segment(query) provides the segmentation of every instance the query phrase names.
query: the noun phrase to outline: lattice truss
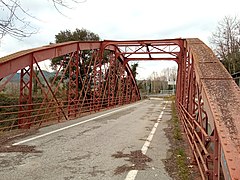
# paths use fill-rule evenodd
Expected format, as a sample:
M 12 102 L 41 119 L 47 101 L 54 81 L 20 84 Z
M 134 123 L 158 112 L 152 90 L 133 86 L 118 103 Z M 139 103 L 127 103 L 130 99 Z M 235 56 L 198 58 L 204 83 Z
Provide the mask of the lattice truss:
M 32 57 L 31 65 L 25 68 L 21 69 L 20 74 L 19 86 L 14 93 L 16 100 L 16 105 L 9 106 L 9 112 L 4 112 L 1 116 L 0 124 L 4 125 L 0 127 L 1 130 L 13 129 L 18 127 L 23 128 L 30 128 L 30 126 L 39 125 L 37 126 L 47 123 L 52 123 L 54 119 L 59 122 L 73 118 L 79 117 L 90 113 L 129 103 L 134 102 L 140 99 L 140 95 L 131 71 L 128 64 L 124 63 L 123 60 L 116 51 L 103 49 L 99 48 L 100 49 L 79 50 L 57 57 L 59 63 L 55 67 L 55 72 L 50 74 L 54 75 L 50 78 L 46 76 L 46 71 L 43 71 L 36 59 Z M 3 82 L 10 81 L 13 75 L 4 78 Z M 4 82 L 1 86 L 2 89 L 8 84 Z M 3 105 L 1 108 L 5 108 Z
M 180 54 L 180 49 L 179 45 L 175 43 L 155 42 L 156 43 L 148 42 L 138 42 L 137 44 L 131 43 L 133 44 L 118 44 L 118 47 L 121 55 L 123 55 L 125 60 L 128 61 L 133 61 L 138 60 L 136 61 L 147 60 L 177 60 Z

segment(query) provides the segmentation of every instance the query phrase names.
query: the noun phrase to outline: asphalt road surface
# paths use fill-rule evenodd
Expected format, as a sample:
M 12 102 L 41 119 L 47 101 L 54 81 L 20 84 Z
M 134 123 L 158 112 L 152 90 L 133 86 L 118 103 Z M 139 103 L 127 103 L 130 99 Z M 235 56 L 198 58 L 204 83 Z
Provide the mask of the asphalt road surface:
M 5 180 L 44 180 L 48 179 L 53 180 L 114 180 L 163 180 L 171 179 L 164 168 L 164 160 L 167 156 L 167 151 L 169 148 L 169 143 L 163 129 L 167 127 L 167 123 L 171 118 L 171 103 L 155 98 L 142 101 L 129 105 L 94 114 L 74 120 L 58 124 L 40 129 L 38 133 L 16 141 L 13 145 L 18 146 L 26 145 L 31 147 L 35 146 L 35 151 L 28 153 L 18 152 L 4 153 L 0 153 L 0 179 Z

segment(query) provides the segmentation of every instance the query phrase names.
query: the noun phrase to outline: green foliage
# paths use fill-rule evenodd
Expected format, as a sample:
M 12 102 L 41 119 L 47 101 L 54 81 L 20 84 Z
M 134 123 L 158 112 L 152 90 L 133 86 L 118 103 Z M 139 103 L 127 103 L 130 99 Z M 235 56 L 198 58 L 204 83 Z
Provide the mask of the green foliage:
M 88 30 L 84 29 L 79 29 L 77 27 L 75 31 L 65 30 L 66 31 L 61 31 L 56 35 L 55 36 L 55 41 L 56 43 L 60 43 L 70 41 L 99 41 L 100 39 L 99 35 L 96 34 Z M 81 61 L 79 58 L 79 76 L 83 79 L 87 78 L 85 72 L 87 72 L 88 67 L 92 65 L 90 63 L 92 55 L 92 51 L 88 50 L 81 51 L 81 54 L 78 56 L 81 57 Z M 70 59 L 69 55 L 66 55 L 65 57 L 66 61 L 63 61 L 64 58 L 62 57 L 53 58 L 51 61 L 51 66 L 53 70 L 57 70 L 57 68 L 62 62 L 63 64 L 63 69 L 65 69 L 68 63 L 69 58 Z M 64 76 L 64 80 L 68 79 L 69 77 L 69 70 L 67 70 Z M 79 77 L 79 89 L 81 89 L 82 85 L 82 80 L 81 82 Z M 54 83 L 57 83 L 60 79 L 60 74 L 58 78 L 57 76 L 57 81 Z M 63 87 L 68 87 L 67 85 L 63 83 Z M 93 69 L 90 69 L 90 73 L 92 70 Z M 51 81 L 54 79 L 50 79 Z
M 55 41 L 56 43 L 60 43 L 70 41 L 99 41 L 100 39 L 99 35 L 96 34 L 88 30 L 82 28 L 82 29 L 75 28 L 77 29 L 74 31 L 73 32 L 69 30 L 61 31 L 56 35 L 55 36 Z M 57 65 L 61 65 L 60 64 L 63 59 L 63 57 L 56 57 L 58 58 L 53 58 L 51 61 L 51 65 L 52 69 L 56 70 Z M 89 50 L 85 50 L 84 52 L 83 50 L 81 56 L 85 61 L 89 59 L 90 55 L 91 52 Z
M 184 146 L 181 145 L 185 142 L 184 141 L 182 137 L 181 130 L 179 122 L 176 111 L 175 101 L 174 100 L 172 96 L 172 117 L 174 128 L 173 130 L 176 147 L 174 154 L 175 154 L 177 158 L 176 161 L 178 169 L 178 174 L 181 180 L 182 179 L 186 180 L 190 179 L 189 177 L 190 171 L 189 173 L 189 169 L 187 165 L 187 156 L 184 149 Z
M 136 78 L 137 73 L 138 75 L 137 71 L 138 63 L 133 63 L 131 66 L 132 72 L 134 77 Z
M 176 97 L 175 95 L 170 95 L 172 96 L 168 96 L 164 97 L 165 102 L 166 101 L 169 101 L 174 102 L 174 101 Z M 172 110 L 175 115 L 174 118 L 175 119 L 177 120 L 176 112 L 175 108 L 172 107 Z
M 3 106 L 14 105 L 18 104 L 18 96 L 16 97 L 7 95 L 7 94 L 0 93 L 0 106 Z M 0 111 L 3 111 L 3 109 L 0 109 Z
M 17 114 L 11 113 L 14 112 L 18 111 L 18 107 L 14 106 L 12 108 L 8 107 L 9 108 L 0 108 L 0 115 L 1 113 L 0 118 L 1 121 L 4 121 L 0 123 L 0 128 L 8 126 L 9 126 L 14 122 L 8 121 L 4 122 L 5 119 L 6 120 L 14 118 L 17 118 Z M 9 106 L 18 104 L 18 97 L 16 97 L 10 96 L 6 94 L 1 94 L 0 92 L 0 106 Z M 9 113 L 7 114 L 1 114 L 2 113 Z
M 96 34 L 90 31 L 83 28 L 81 29 L 76 28 L 76 30 L 72 32 L 73 31 L 68 30 L 62 31 L 56 35 L 55 36 L 56 43 L 58 43 L 70 41 L 99 41 L 100 39 L 99 35 Z
M 173 100 L 172 102 L 172 118 L 174 125 L 174 136 L 175 140 L 182 140 L 181 130 L 179 126 L 180 126 L 179 123 L 179 121 L 176 113 L 175 104 Z
M 176 151 L 177 157 L 177 164 L 179 173 L 180 179 L 187 180 L 189 179 L 189 169 L 188 169 L 186 161 L 187 157 L 185 152 L 184 149 L 180 148 L 179 147 Z

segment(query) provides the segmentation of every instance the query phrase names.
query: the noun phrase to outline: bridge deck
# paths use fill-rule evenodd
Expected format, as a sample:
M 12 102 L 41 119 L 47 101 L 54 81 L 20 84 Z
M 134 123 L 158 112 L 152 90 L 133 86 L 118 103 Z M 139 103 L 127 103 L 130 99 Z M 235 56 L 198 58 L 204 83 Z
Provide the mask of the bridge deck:
M 29 137 L 15 140 L 15 146 L 29 148 L 31 145 L 35 147 L 32 152 L 25 153 L 13 152 L 0 154 L 1 168 L 0 175 L 4 180 L 17 179 L 34 179 L 38 180 L 43 179 L 93 179 L 106 179 L 104 180 L 126 179 L 130 169 L 134 169 L 131 161 L 128 161 L 129 154 L 142 150 L 142 154 L 146 154 L 145 159 L 148 160 L 139 166 L 137 159 L 142 157 L 135 157 L 135 163 L 138 168 L 143 169 L 133 173 L 137 177 L 129 179 L 171 179 L 164 167 L 163 160 L 167 158 L 167 151 L 170 147 L 169 142 L 164 132 L 164 128 L 168 126 L 167 122 L 171 119 L 171 102 L 166 102 L 158 100 L 146 100 L 137 103 L 108 111 L 97 113 L 93 115 L 40 129 L 39 132 Z M 157 128 L 153 131 L 157 121 L 159 123 Z M 121 153 L 126 154 L 121 157 Z M 120 168 L 124 166 L 127 169 Z

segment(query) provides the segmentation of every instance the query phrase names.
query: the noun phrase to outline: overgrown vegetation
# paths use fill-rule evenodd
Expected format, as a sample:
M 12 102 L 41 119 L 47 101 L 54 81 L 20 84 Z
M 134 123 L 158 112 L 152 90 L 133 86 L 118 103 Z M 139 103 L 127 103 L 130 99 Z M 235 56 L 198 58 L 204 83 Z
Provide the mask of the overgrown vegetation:
M 17 118 L 17 114 L 14 114 L 10 112 L 16 111 L 19 109 L 16 107 L 11 108 L 9 107 L 5 108 L 1 108 L 5 106 L 9 106 L 13 105 L 18 104 L 18 98 L 16 97 L 10 96 L 5 94 L 1 94 L 0 92 L 0 121 L 8 119 Z M 6 121 L 8 122 L 0 122 L 0 128 L 3 127 L 9 126 L 15 122 Z M 3 114 L 5 113 L 10 113 L 8 114 Z
M 164 97 L 164 101 L 170 101 L 174 102 L 175 100 L 175 95 L 170 95 L 172 96 L 166 96 Z
M 17 96 L 13 96 L 8 94 L 0 93 L 0 132 L 2 128 L 3 129 L 8 130 L 8 128 L 14 129 L 18 127 L 15 126 L 18 122 L 18 118 L 19 106 L 18 107 L 19 101 L 19 95 Z M 36 96 L 32 98 L 32 101 L 34 105 L 32 106 L 33 110 L 33 111 L 31 111 L 31 116 L 33 116 L 37 114 L 37 111 L 34 111 L 35 108 L 36 109 L 40 108 L 40 104 L 43 100 L 43 98 L 39 96 Z M 41 116 L 37 117 L 40 118 L 40 117 Z M 14 127 L 14 128 L 12 127 L 13 125 Z
M 165 130 L 167 136 L 170 142 L 171 146 L 169 153 L 171 156 L 166 160 L 165 161 L 165 166 L 168 172 L 173 179 L 182 180 L 188 180 L 193 179 L 193 175 L 191 173 L 188 164 L 189 166 L 188 157 L 186 151 L 187 147 L 187 143 L 182 135 L 182 131 L 181 127 L 177 114 L 175 106 L 175 96 L 168 96 L 170 97 L 165 97 L 165 101 L 169 101 L 172 102 L 171 108 L 172 110 L 172 118 L 170 123 L 169 121 L 169 126 Z
M 177 116 L 175 105 L 175 101 L 172 101 L 172 122 L 174 126 L 173 131 L 174 135 L 173 135 L 176 147 L 174 154 L 177 158 L 176 159 L 176 163 L 178 168 L 178 172 L 180 179 L 186 180 L 189 179 L 189 174 L 190 174 L 187 161 L 187 156 L 185 152 L 185 149 L 183 145 L 185 143 L 181 133 L 180 123 Z

